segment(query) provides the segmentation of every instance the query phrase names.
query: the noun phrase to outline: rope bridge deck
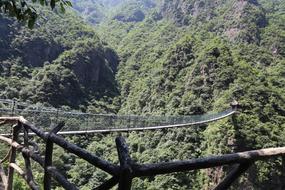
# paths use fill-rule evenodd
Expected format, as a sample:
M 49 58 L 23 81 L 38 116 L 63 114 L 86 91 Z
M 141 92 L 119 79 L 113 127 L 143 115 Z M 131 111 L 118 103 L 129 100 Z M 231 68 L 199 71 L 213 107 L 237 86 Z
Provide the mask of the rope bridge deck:
M 215 121 L 228 117 L 236 113 L 236 108 L 232 107 L 221 112 L 215 113 L 209 113 L 201 115 L 179 116 L 147 116 L 125 115 L 103 114 L 93 114 L 78 112 L 65 111 L 53 108 L 29 106 L 28 104 L 5 100 L 2 102 L 0 98 L 0 103 L 8 104 L 4 108 L 0 108 L 0 116 L 8 116 L 19 115 L 23 116 L 36 125 L 41 127 L 42 131 L 49 131 L 51 128 L 46 126 L 54 126 L 60 121 L 64 121 L 66 126 L 63 131 L 57 133 L 63 135 L 100 133 L 123 132 L 164 129 L 171 128 L 185 127 L 187 126 L 200 125 Z M 4 133 L 6 132 L 0 131 L 0 133 Z M 1 134 L 5 136 L 8 134 Z

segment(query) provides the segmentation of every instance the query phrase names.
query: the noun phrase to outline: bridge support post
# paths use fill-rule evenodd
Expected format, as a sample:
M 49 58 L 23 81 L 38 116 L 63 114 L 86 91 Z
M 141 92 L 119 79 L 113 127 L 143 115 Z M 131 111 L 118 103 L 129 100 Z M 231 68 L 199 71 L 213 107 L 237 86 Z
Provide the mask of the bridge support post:
M 129 152 L 128 147 L 123 137 L 117 137 L 116 140 L 117 149 L 120 163 L 120 171 L 119 188 L 117 189 L 122 190 L 130 190 L 132 185 L 132 177 L 133 179 L 132 172 L 133 174 L 131 163 L 132 161 L 129 155 Z
M 231 106 L 233 110 L 237 111 L 240 106 L 241 105 L 237 102 L 239 101 L 234 100 L 234 101 L 230 103 L 230 107 Z

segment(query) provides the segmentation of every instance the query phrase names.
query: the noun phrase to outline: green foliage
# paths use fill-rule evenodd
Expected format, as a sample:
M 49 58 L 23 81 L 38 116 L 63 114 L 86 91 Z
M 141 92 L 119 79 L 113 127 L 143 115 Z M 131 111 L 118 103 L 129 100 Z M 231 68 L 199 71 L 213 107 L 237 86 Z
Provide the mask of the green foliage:
M 20 26 L 13 21 L 6 18 L 1 18 L 0 22 L 5 23 L 9 23 L 19 28 L 17 32 L 10 32 L 11 38 L 7 39 L 4 35 L 0 37 L 5 42 L 0 49 L 4 51 L 8 50 L 6 55 L 0 58 L 1 65 L 0 66 L 2 82 L 1 83 L 2 89 L 1 98 L 16 98 L 24 100 L 30 100 L 34 102 L 46 102 L 54 106 L 67 105 L 78 109 L 80 105 L 87 105 L 89 101 L 95 100 L 102 101 L 104 96 L 113 97 L 118 94 L 117 85 L 114 78 L 117 70 L 118 58 L 115 52 L 109 48 L 99 39 L 97 35 L 91 27 L 82 23 L 83 21 L 70 12 L 66 12 L 67 18 L 62 19 L 57 15 L 48 11 L 43 14 L 49 19 L 46 23 L 43 19 L 39 19 L 40 26 L 30 30 Z M 9 33 L 9 27 L 6 32 Z M 60 27 L 53 27 L 55 25 Z
M 229 1 L 216 5 L 213 12 L 208 8 L 213 5 L 209 0 L 207 3 L 196 9 L 202 17 L 188 16 L 178 22 L 183 21 L 184 27 L 177 27 L 167 19 L 156 20 L 149 14 L 143 22 L 134 24 L 111 21 L 101 24 L 99 28 L 99 34 L 105 38 L 109 35 L 108 30 L 112 31 L 108 41 L 118 52 L 122 59 L 117 76 L 121 93 L 121 106 L 120 113 L 144 114 L 186 115 L 197 113 L 203 113 L 213 110 L 223 110 L 234 99 L 238 100 L 242 106 L 241 114 L 232 120 L 227 120 L 210 125 L 202 134 L 201 145 L 195 148 L 202 150 L 199 155 L 219 154 L 268 147 L 281 146 L 284 142 L 281 137 L 284 120 L 284 79 L 283 35 L 282 18 L 280 14 L 283 2 L 276 2 L 268 15 L 269 9 L 265 2 L 245 1 L 243 5 L 238 7 L 236 1 Z M 280 183 L 271 183 L 270 176 L 277 182 L 280 177 L 279 161 L 272 161 L 272 164 L 257 164 L 246 177 L 241 179 L 236 188 L 243 183 L 253 189 L 260 189 L 268 187 L 272 189 L 280 185 Z M 135 138 L 129 141 L 135 145 L 134 153 L 141 157 L 147 155 L 147 162 L 155 162 L 150 155 L 162 156 L 162 160 L 179 159 L 176 150 L 180 150 L 174 140 L 169 141 L 174 144 L 169 147 L 162 139 L 157 141 L 150 133 L 142 135 L 145 140 L 149 135 L 154 144 L 153 149 L 161 143 L 165 145 L 160 147 L 149 154 L 145 151 L 144 142 L 137 142 L 138 134 L 134 134 Z M 191 186 L 189 182 L 180 184 L 182 190 L 187 183 L 186 188 L 191 189 L 212 188 L 219 180 L 228 170 L 226 168 L 199 172 L 195 176 L 195 185 Z M 188 178 L 187 174 L 181 174 L 177 180 L 173 180 L 173 176 L 135 181 L 135 187 L 145 189 L 176 189 L 172 182 L 179 183 L 179 179 Z M 169 4 L 169 9 L 163 9 L 163 14 L 177 23 L 174 17 L 179 16 L 177 8 L 169 2 L 165 2 Z M 232 29 L 238 32 L 234 37 L 226 34 Z M 177 1 L 181 6 L 187 1 Z M 175 14 L 171 16 L 170 8 Z M 124 31 L 126 35 L 119 35 Z M 186 142 L 179 139 L 179 143 Z M 177 156 L 172 158 L 172 153 Z M 171 183 L 165 183 L 168 179 Z M 168 132 L 162 134 L 167 136 Z
M 30 1 L 16 0 L 1 0 L 0 3 L 0 12 L 7 14 L 12 17 L 15 17 L 17 20 L 26 22 L 27 21 L 29 28 L 33 28 L 33 27 L 38 16 L 38 12 L 34 7 L 34 3 L 38 3 L 43 6 L 50 6 L 51 9 L 54 9 L 58 7 L 61 12 L 65 12 L 65 6 L 72 6 L 70 1 L 66 0 L 34 0 Z
M 181 115 L 200 114 L 213 111 L 220 111 L 228 107 L 232 100 L 238 100 L 241 106 L 240 115 L 201 127 L 139 133 L 132 132 L 126 135 L 132 156 L 137 162 L 146 163 L 186 159 L 268 147 L 284 146 L 285 101 L 284 18 L 284 2 L 259 0 L 239 1 L 228 0 L 216 1 L 185 0 L 169 1 L 112 1 L 102 0 L 97 2 L 91 1 L 74 1 L 75 7 L 87 20 L 98 25 L 93 28 L 84 24 L 72 13 L 67 10 L 66 19 L 51 13 L 45 15 L 49 20 L 38 20 L 40 26 L 29 32 L 8 18 L 1 18 L 0 33 L 0 49 L 2 54 L 0 58 L 0 98 L 16 98 L 51 104 L 55 106 L 67 106 L 95 113 L 110 113 L 152 115 Z M 211 189 L 230 171 L 229 167 L 135 179 L 133 185 L 133 189 Z M 70 156 L 60 149 L 56 149 L 55 164 L 67 173 L 64 174 L 82 189 L 93 189 L 111 176 L 74 157 Z M 278 158 L 267 162 L 258 162 L 234 185 L 232 189 L 276 189 L 282 185 L 282 162 Z M 83 137 L 72 137 L 70 141 L 114 163 L 118 163 L 114 139 L 116 135 L 95 135 Z M 75 118 L 68 119 L 68 125 L 77 130 L 79 124 Z M 144 14 L 144 18 L 137 21 L 130 21 L 138 10 Z

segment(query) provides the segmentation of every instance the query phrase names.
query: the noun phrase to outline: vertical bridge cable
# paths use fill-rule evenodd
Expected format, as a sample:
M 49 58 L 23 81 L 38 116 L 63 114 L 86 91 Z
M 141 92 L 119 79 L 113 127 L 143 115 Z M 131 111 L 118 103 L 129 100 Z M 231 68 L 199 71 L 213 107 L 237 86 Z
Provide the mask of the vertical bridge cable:
M 14 99 L 12 102 L 11 113 L 12 118 L 13 117 L 15 113 L 15 111 L 16 101 Z

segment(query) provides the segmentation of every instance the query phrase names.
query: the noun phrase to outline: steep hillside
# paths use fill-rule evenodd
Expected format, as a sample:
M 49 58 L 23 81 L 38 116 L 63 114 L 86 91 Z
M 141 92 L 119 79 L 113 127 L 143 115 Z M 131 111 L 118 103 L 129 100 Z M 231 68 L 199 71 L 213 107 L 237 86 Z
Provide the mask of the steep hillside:
M 101 42 L 94 30 L 85 24 L 79 19 L 69 12 L 65 19 L 53 13 L 45 14 L 45 19 L 40 19 L 37 28 L 30 30 L 14 21 L 1 16 L 0 20 L 1 26 L 1 33 L 0 37 L 1 45 L 0 49 L 1 53 L 0 65 L 1 77 L 1 98 L 17 98 L 21 100 L 30 100 L 34 102 L 45 102 L 55 106 L 66 105 L 74 107 L 78 107 L 81 105 L 87 105 L 90 100 L 99 100 L 104 97 L 115 97 L 118 93 L 116 83 L 114 79 L 118 64 L 118 57 L 114 51 Z
M 37 28 L 30 31 L 8 19 L 2 17 L 0 21 L 1 76 L 0 81 L 1 97 L 44 102 L 57 106 L 66 105 L 76 108 L 82 108 L 94 112 L 103 112 L 125 114 L 154 115 L 190 115 L 222 110 L 228 107 L 231 101 L 238 100 L 241 106 L 240 114 L 209 125 L 190 128 L 124 134 L 127 138 L 133 158 L 139 162 L 146 163 L 186 159 L 268 147 L 285 146 L 284 134 L 285 120 L 285 15 L 285 4 L 283 0 L 268 1 L 264 0 L 144 0 L 137 1 L 127 0 L 74 1 L 74 7 L 82 17 L 93 24 L 94 28 L 82 23 L 81 19 L 70 13 L 63 19 L 56 15 L 46 15 L 49 19 L 41 19 Z M 194 189 L 212 189 L 229 172 L 227 168 L 216 168 L 209 170 L 204 170 L 138 179 L 134 179 L 134 189 L 169 189 L 173 190 Z M 234 184 L 232 189 L 279 189 L 284 185 L 284 159 L 267 162 L 258 162 Z M 59 151 L 55 162 L 66 171 L 66 175 L 82 189 L 92 189 L 109 176 L 76 158 Z M 118 162 L 113 139 L 117 134 L 104 136 L 100 135 L 70 138 L 71 141 L 108 160 Z
M 240 1 L 224 0 L 212 1 L 176 0 L 174 1 L 160 1 L 152 10 L 147 13 L 143 22 L 131 23 L 122 21 L 110 20 L 100 24 L 98 30 L 99 35 L 115 48 L 121 58 L 117 79 L 120 86 L 121 98 L 121 106 L 120 113 L 170 115 L 184 115 L 202 113 L 226 108 L 231 101 L 235 99 L 239 101 L 242 107 L 241 114 L 235 118 L 209 125 L 207 129 L 199 128 L 196 132 L 179 130 L 156 134 L 148 134 L 150 139 L 156 139 L 158 134 L 173 137 L 170 141 L 162 139 L 151 145 L 145 145 L 143 138 L 135 144 L 154 149 L 152 151 L 144 150 L 140 153 L 150 159 L 138 159 L 142 162 L 177 159 L 176 155 L 184 156 L 190 154 L 197 156 L 216 154 L 274 146 L 282 146 L 285 142 L 282 137 L 285 120 L 284 74 L 285 62 L 283 49 L 285 37 L 284 32 L 284 2 L 280 1 L 269 2 L 265 1 Z M 172 175 L 165 178 L 146 179 L 137 183 L 146 184 L 143 189 L 211 189 L 228 170 L 217 169 L 188 174 Z M 260 163 L 250 169 L 248 176 L 242 179 L 233 189 L 251 188 L 256 189 L 275 189 L 282 185 L 282 165 L 279 161 L 268 164 Z M 190 141 L 197 146 L 185 150 L 184 143 L 187 138 L 187 132 L 201 137 Z M 169 148 L 174 152 L 173 146 L 185 152 L 168 153 Z M 141 136 L 133 134 L 128 138 L 135 139 Z M 194 183 L 186 180 L 190 178 L 196 179 Z M 173 188 L 174 181 L 178 186 Z M 182 136 L 177 137 L 178 133 Z

